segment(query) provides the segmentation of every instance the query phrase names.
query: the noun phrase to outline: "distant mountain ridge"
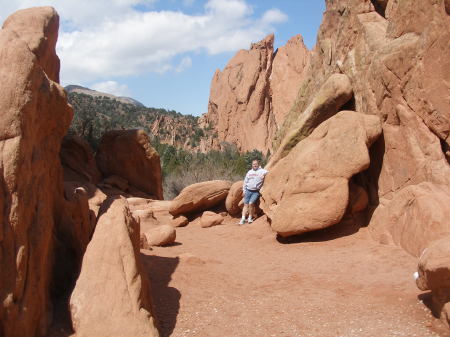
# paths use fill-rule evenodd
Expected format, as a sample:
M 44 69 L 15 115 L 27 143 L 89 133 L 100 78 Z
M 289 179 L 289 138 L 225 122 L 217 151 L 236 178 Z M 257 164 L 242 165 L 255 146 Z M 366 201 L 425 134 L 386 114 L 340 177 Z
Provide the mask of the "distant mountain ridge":
M 79 93 L 89 95 L 95 97 L 109 97 L 110 99 L 114 99 L 118 101 L 126 104 L 130 104 L 141 107 L 145 107 L 145 105 L 138 101 L 132 98 L 123 96 L 118 96 L 111 94 L 98 91 L 78 85 L 67 85 L 64 89 L 66 90 L 68 94 L 71 93 Z

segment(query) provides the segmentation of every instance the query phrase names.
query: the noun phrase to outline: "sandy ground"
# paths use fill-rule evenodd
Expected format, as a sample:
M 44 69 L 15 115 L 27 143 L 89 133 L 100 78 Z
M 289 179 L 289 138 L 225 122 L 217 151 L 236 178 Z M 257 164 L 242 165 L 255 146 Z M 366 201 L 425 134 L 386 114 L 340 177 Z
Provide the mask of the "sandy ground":
M 365 228 L 359 229 L 349 224 L 282 242 L 273 234 L 263 217 L 251 225 L 237 226 L 237 219 L 227 218 L 224 225 L 208 228 L 201 228 L 198 221 L 191 222 L 186 228 L 177 228 L 177 243 L 169 247 L 158 247 L 150 251 L 142 250 L 142 256 L 151 281 L 154 305 L 162 336 L 245 337 L 344 336 L 348 337 L 377 336 L 448 336 L 438 330 L 439 324 L 425 304 L 429 299 L 429 294 L 420 292 L 416 287 L 412 275 L 416 270 L 417 260 L 398 247 L 383 245 L 374 242 Z

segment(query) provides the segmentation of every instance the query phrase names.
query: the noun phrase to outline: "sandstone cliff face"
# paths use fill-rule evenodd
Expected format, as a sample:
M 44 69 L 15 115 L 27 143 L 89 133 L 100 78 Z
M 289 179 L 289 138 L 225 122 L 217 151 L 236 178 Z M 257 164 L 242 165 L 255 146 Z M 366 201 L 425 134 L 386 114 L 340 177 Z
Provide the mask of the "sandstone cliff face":
M 59 160 L 59 152 L 61 141 L 69 126 L 72 116 L 72 110 L 68 104 L 63 88 L 58 84 L 59 61 L 54 50 L 57 37 L 58 16 L 52 8 L 44 7 L 19 11 L 6 20 L 0 33 L 0 80 L 2 84 L 0 92 L 0 149 L 1 153 L 0 168 L 0 271 L 0 336 L 37 336 L 45 334 L 49 321 L 49 289 L 53 257 L 53 235 L 63 200 L 62 170 Z
M 309 60 L 309 53 L 304 45 L 301 37 L 297 36 L 292 39 L 274 55 L 273 45 L 274 38 L 273 34 L 268 36 L 260 42 L 252 44 L 250 50 L 241 50 L 233 57 L 222 72 L 217 70 L 212 80 L 208 111 L 205 119 L 213 125 L 218 132 L 218 139 L 210 145 L 217 146 L 223 141 L 236 145 L 240 151 L 248 151 L 256 149 L 266 152 L 271 148 L 272 139 L 292 104 Z
M 348 1 L 327 1 L 327 8 L 319 31 L 317 44 L 311 59 L 311 66 L 301 87 L 295 104 L 275 139 L 277 150 L 270 165 L 276 169 L 276 161 L 290 153 L 313 129 L 287 143 L 286 137 L 295 133 L 299 122 L 316 98 L 316 94 L 329 78 L 338 74 L 344 74 L 349 78 L 354 97 L 342 107 L 365 114 L 379 116 L 382 122 L 383 135 L 373 146 L 370 152 L 370 167 L 358 177 L 364 187 L 369 193 L 371 209 L 376 211 L 370 218 L 369 226 L 375 237 L 381 240 L 399 244 L 413 254 L 418 255 L 421 249 L 450 230 L 448 220 L 432 215 L 431 205 L 426 200 L 450 194 L 450 168 L 445 155 L 449 147 L 450 117 L 448 42 L 450 38 L 450 19 L 443 1 L 367 1 L 352 0 Z M 410 211 L 409 221 L 401 221 L 403 230 L 396 228 L 403 213 L 395 210 L 407 204 Z M 439 204 L 444 214 L 450 214 L 450 204 L 444 199 Z M 432 221 L 433 231 L 423 225 Z M 422 213 L 422 217 L 413 216 L 418 212 Z
M 277 128 L 283 124 L 285 118 L 292 106 L 297 96 L 301 84 L 304 78 L 310 59 L 310 53 L 304 44 L 303 39 L 301 35 L 296 35 L 289 40 L 285 46 L 279 47 L 273 60 L 272 71 L 270 79 L 270 84 L 272 95 L 272 111 L 276 122 Z

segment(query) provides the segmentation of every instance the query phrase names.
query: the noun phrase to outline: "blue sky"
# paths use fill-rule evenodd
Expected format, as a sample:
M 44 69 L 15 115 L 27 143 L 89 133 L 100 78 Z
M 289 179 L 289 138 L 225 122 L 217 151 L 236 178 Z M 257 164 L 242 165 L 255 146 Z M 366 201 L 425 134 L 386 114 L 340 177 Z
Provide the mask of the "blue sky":
M 2 21 L 11 13 L 18 9 L 35 6 L 50 5 L 56 8 L 60 15 L 61 23 L 57 51 L 61 59 L 61 81 L 63 85 L 77 84 L 118 95 L 130 96 L 151 107 L 159 107 L 187 114 L 200 115 L 207 112 L 210 82 L 216 68 L 223 69 L 231 57 L 240 49 L 249 48 L 250 43 L 260 40 L 270 33 L 275 33 L 275 47 L 283 46 L 292 36 L 300 33 L 309 49 L 315 45 L 317 32 L 325 6 L 325 0 L 282 0 L 278 1 L 260 0 L 66 0 L 1 0 L 0 17 Z

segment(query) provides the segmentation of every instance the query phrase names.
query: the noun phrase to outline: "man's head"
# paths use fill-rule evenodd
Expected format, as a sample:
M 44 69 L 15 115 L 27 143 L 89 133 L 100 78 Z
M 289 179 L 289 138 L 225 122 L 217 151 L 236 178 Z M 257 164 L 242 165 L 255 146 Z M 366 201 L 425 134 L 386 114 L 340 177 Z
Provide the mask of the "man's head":
M 252 169 L 256 171 L 259 167 L 259 161 L 257 160 L 253 160 L 252 163 Z

